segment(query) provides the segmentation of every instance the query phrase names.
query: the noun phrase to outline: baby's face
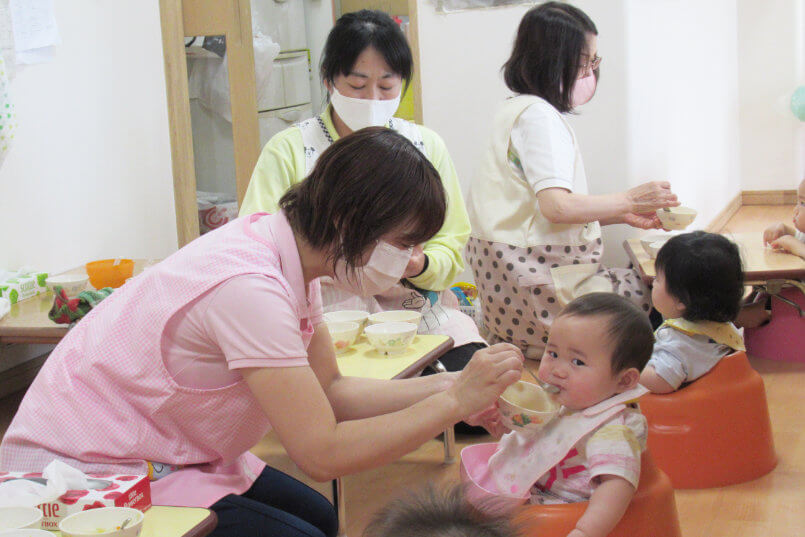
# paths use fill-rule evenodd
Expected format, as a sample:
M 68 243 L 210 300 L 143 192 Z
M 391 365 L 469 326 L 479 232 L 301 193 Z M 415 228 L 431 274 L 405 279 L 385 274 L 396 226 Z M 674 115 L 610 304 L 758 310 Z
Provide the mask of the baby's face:
M 554 321 L 538 372 L 539 379 L 555 386 L 560 390 L 555 397 L 556 401 L 572 410 L 581 410 L 594 405 L 614 395 L 618 390 L 619 374 L 613 374 L 611 366 L 612 345 L 609 341 L 608 328 L 608 320 L 601 316 L 580 317 L 576 316 L 560 316 Z
M 798 198 L 794 213 L 793 222 L 795 227 L 801 232 L 805 232 L 805 179 L 800 184 L 798 190 Z

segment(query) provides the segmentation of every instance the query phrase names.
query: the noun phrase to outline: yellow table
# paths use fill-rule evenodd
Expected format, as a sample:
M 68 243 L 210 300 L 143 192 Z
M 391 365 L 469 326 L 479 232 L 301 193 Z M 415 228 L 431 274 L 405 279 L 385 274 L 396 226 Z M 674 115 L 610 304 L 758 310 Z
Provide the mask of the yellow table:
M 217 518 L 214 512 L 205 508 L 176 507 L 160 506 L 153 506 L 144 513 L 143 529 L 139 537 L 204 537 L 215 529 L 217 522 Z M 60 532 L 56 531 L 54 534 L 61 536 Z
M 762 238 L 762 231 L 752 233 L 745 233 L 723 234 L 737 244 L 740 250 L 744 265 L 745 279 L 746 283 L 752 283 L 763 282 L 774 279 L 805 279 L 805 260 L 791 254 L 775 251 L 765 247 Z M 624 247 L 629 257 L 643 280 L 650 284 L 655 276 L 654 261 L 643 248 L 638 238 L 624 240 Z

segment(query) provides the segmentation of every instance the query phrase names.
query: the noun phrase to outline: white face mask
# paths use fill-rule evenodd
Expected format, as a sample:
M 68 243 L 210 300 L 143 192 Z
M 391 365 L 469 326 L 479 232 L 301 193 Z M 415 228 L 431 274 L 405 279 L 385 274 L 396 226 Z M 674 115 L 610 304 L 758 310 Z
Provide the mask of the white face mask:
M 356 267 L 354 272 L 348 270 L 343 260 L 337 261 L 335 266 L 334 285 L 352 293 L 366 297 L 379 294 L 391 288 L 401 280 L 412 254 L 413 248 L 403 249 L 398 248 L 384 241 L 379 241 L 373 251 L 367 264 L 361 267 Z
M 334 86 L 330 98 L 335 111 L 348 127 L 354 131 L 371 126 L 385 126 L 397 110 L 400 102 L 400 95 L 393 99 L 387 100 L 360 99 L 343 96 Z

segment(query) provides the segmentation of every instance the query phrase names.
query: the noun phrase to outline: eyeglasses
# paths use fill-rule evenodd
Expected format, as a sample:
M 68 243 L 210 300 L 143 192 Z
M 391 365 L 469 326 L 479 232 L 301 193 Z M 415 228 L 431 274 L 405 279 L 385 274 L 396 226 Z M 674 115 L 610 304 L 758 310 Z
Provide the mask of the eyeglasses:
M 591 61 L 584 62 L 581 67 L 582 72 L 586 72 L 589 70 L 593 71 L 597 69 L 600 65 L 602 61 L 602 57 L 595 55 Z M 585 57 L 589 57 L 588 55 L 584 55 Z

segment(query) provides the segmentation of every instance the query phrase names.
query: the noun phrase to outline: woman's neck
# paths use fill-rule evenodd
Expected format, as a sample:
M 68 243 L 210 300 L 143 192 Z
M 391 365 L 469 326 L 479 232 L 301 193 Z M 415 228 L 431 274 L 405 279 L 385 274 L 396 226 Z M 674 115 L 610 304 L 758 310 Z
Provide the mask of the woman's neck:
M 334 108 L 330 104 L 330 109 L 331 117 L 334 127 L 337 133 L 340 138 L 344 137 L 354 132 L 347 126 L 336 112 Z
M 327 255 L 324 253 L 312 247 L 294 231 L 294 238 L 299 255 L 302 268 L 304 282 L 307 285 L 313 280 L 322 276 L 330 276 L 331 272 L 327 260 Z

